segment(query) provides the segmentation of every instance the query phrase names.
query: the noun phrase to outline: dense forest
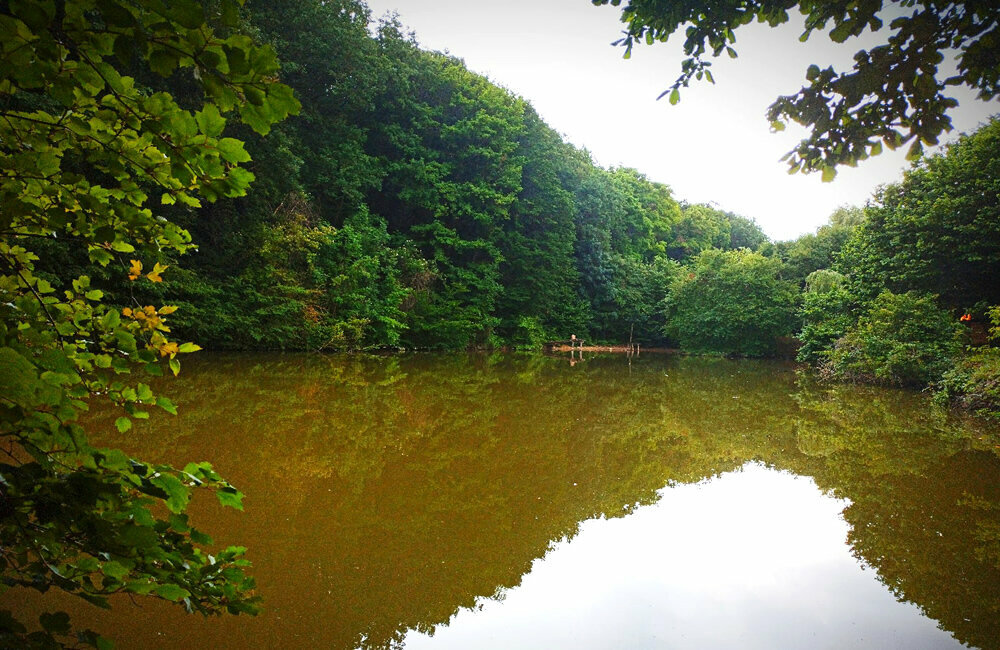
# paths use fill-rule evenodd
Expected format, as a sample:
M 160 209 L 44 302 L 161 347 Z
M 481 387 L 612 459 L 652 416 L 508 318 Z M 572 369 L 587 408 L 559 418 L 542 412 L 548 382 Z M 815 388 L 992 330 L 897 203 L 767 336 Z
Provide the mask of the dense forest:
M 247 194 L 202 206 L 168 205 L 168 217 L 189 231 L 197 250 L 182 257 L 140 260 L 173 267 L 166 283 L 129 283 L 112 271 L 95 280 L 118 304 L 167 302 L 180 308 L 171 320 L 174 331 L 211 349 L 353 350 L 383 348 L 449 349 L 504 346 L 530 349 L 573 334 L 592 342 L 636 342 L 700 352 L 754 356 L 772 356 L 797 339 L 800 360 L 818 365 L 826 376 L 892 384 L 937 385 L 944 397 L 978 409 L 997 402 L 997 353 L 991 346 L 963 352 L 971 342 L 983 347 L 997 332 L 1000 298 L 999 123 L 995 121 L 914 166 L 899 183 L 881 189 L 865 207 L 842 207 L 816 232 L 790 242 L 771 242 L 751 218 L 677 199 L 669 187 L 628 168 L 604 169 L 544 123 L 528 102 L 467 69 L 459 58 L 422 50 L 394 17 L 374 21 L 364 2 L 296 0 L 281 3 L 247 2 L 243 28 L 279 53 L 282 81 L 294 89 L 302 112 L 276 125 L 265 138 L 235 120 L 224 133 L 245 142 L 254 179 Z M 40 268 L 68 279 L 94 270 L 53 243 Z M 181 99 L 193 94 L 179 77 L 162 78 L 135 70 L 136 77 Z
M 177 413 L 172 400 L 155 392 L 156 377 L 181 370 L 178 356 L 201 349 L 335 351 L 339 350 L 511 348 L 538 349 L 544 341 L 577 336 L 591 342 L 633 342 L 710 354 L 766 357 L 793 352 L 827 379 L 932 387 L 939 400 L 991 417 L 1000 416 L 1000 122 L 993 119 L 932 156 L 918 158 L 898 183 L 881 188 L 865 207 L 841 207 L 814 233 L 790 242 L 771 242 L 752 219 L 710 205 L 690 204 L 633 168 L 603 169 L 541 119 L 530 103 L 474 73 L 455 57 L 423 50 L 394 17 L 375 20 L 360 0 L 174 0 L 68 0 L 0 2 L 0 441 L 1 587 L 57 588 L 103 607 L 114 594 L 153 595 L 201 613 L 254 613 L 259 599 L 241 546 L 206 553 L 213 541 L 184 514 L 195 491 L 212 492 L 222 505 L 242 509 L 242 494 L 205 461 L 177 467 L 138 460 L 92 443 L 80 416 L 98 402 L 115 409 L 114 427 L 123 435 L 154 409 Z M 0 645 L 110 647 L 92 631 L 73 631 L 64 613 L 42 615 L 37 633 L 0 610 Z
M 538 347 L 542 341 L 576 334 L 588 340 L 617 341 L 630 336 L 647 344 L 670 342 L 663 309 L 667 288 L 704 250 L 756 249 L 768 239 L 752 220 L 708 206 L 679 203 L 668 188 L 629 168 L 603 169 L 541 120 L 529 103 L 472 72 L 459 59 L 419 49 L 413 36 L 392 19 L 374 22 L 363 2 L 297 0 L 281 3 L 249 2 L 245 11 L 246 29 L 274 48 L 281 60 L 281 80 L 295 90 L 302 113 L 275 126 L 265 138 L 234 122 L 225 133 L 245 142 L 255 180 L 247 195 L 200 207 L 170 206 L 166 216 L 189 231 L 198 250 L 181 257 L 150 260 L 173 268 L 163 285 L 122 283 L 121 275 L 111 271 L 100 282 L 119 303 L 167 301 L 179 307 L 172 320 L 173 330 L 212 349 L 352 350 L 393 347 L 443 349 L 490 346 Z M 54 250 L 46 258 L 49 272 L 71 277 L 91 270 Z M 177 76 L 165 80 L 146 74 L 143 81 L 180 99 L 192 93 Z

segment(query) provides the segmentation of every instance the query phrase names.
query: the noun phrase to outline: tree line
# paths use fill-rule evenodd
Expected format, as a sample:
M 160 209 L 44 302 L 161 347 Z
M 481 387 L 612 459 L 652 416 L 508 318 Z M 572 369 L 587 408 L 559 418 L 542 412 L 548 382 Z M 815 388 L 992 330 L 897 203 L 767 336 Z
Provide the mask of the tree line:
M 576 335 L 589 340 L 614 341 L 630 335 L 648 344 L 667 343 L 661 305 L 665 285 L 703 250 L 755 248 L 768 239 L 754 221 L 710 206 L 679 203 L 669 188 L 627 168 L 603 169 L 542 121 L 529 103 L 472 72 L 454 57 L 422 50 L 394 18 L 374 22 L 363 2 L 298 0 L 285 3 L 248 2 L 244 16 L 248 30 L 275 49 L 282 63 L 281 77 L 302 104 L 301 113 L 274 126 L 265 138 L 233 120 L 224 134 L 244 141 L 254 182 L 245 196 L 221 199 L 209 205 L 167 205 L 163 214 L 189 232 L 197 249 L 184 256 L 141 260 L 173 267 L 166 283 L 135 285 L 110 272 L 98 278 L 111 300 L 123 305 L 134 295 L 142 302 L 168 301 L 179 307 L 171 322 L 175 332 L 214 349 L 352 350 L 391 347 L 449 349 L 483 346 L 537 347 L 542 341 Z M 67 278 L 89 271 L 89 261 L 70 245 L 50 241 L 43 270 Z M 144 83 L 179 98 L 192 96 L 184 78 L 145 74 Z
M 247 1 L 45 0 L 0 5 L 0 437 L 5 443 L 0 479 L 3 586 L 57 587 L 101 606 L 114 594 L 153 595 L 204 613 L 253 613 L 258 599 L 240 546 L 209 554 L 210 538 L 189 523 L 185 510 L 194 490 L 210 490 L 224 506 L 241 507 L 242 494 L 204 462 L 173 469 L 93 446 L 78 419 L 94 399 L 114 404 L 123 434 L 154 409 L 176 411 L 170 399 L 154 394 L 148 377 L 180 371 L 180 355 L 206 347 L 229 349 L 528 348 L 572 333 L 590 340 L 640 342 L 722 354 L 766 357 L 797 336 L 800 357 L 831 377 L 899 384 L 933 384 L 943 399 L 996 415 L 1000 358 L 989 340 L 1000 336 L 997 121 L 917 165 L 862 209 L 844 208 L 816 233 L 792 242 L 771 242 L 751 218 L 677 200 L 668 187 L 627 168 L 603 169 L 542 121 L 529 103 L 468 70 L 458 58 L 423 50 L 393 17 L 373 23 L 365 3 L 354 0 Z M 0 611 L 0 639 L 15 646 L 108 645 L 91 632 L 72 630 L 64 614 L 44 615 L 36 632 Z
M 1000 303 L 996 281 L 1000 260 L 996 185 L 998 124 L 994 122 L 913 167 L 900 182 L 881 189 L 865 206 L 839 208 L 819 230 L 789 242 L 771 242 L 754 220 L 708 205 L 688 204 L 632 168 L 603 168 L 544 123 L 530 103 L 469 70 L 459 58 L 423 50 L 394 17 L 375 20 L 362 1 L 246 3 L 243 27 L 278 52 L 282 81 L 295 90 L 302 112 L 275 125 L 266 137 L 233 120 L 224 133 L 244 141 L 254 182 L 244 197 L 223 197 L 211 204 L 166 206 L 169 218 L 190 232 L 198 250 L 181 258 L 147 259 L 175 267 L 166 283 L 129 283 L 112 273 L 101 279 L 112 300 L 167 301 L 180 307 L 171 320 L 174 331 L 211 348 L 341 350 L 384 348 L 452 349 L 503 346 L 536 350 L 545 341 L 576 336 L 594 342 L 635 342 L 729 355 L 772 356 L 798 343 L 798 358 L 832 377 L 892 384 L 936 385 L 951 399 L 962 402 L 989 357 L 989 346 L 964 355 L 965 346 L 989 340 L 991 306 Z M 72 248 L 53 244 L 48 271 L 68 277 L 88 271 L 86 258 L 74 268 Z M 144 83 L 181 98 L 192 94 L 180 78 L 145 74 Z

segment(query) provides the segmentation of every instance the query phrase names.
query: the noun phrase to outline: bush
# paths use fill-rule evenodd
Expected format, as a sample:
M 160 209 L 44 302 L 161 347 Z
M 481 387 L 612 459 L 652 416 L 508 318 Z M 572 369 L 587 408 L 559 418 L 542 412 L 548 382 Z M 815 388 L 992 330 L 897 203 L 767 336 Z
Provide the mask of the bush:
M 799 316 L 802 322 L 802 329 L 797 337 L 800 343 L 797 360 L 808 363 L 817 364 L 827 357 L 838 339 L 843 336 L 855 321 L 854 313 L 856 302 L 848 291 L 843 288 L 844 276 L 834 271 L 825 269 L 812 272 L 806 279 L 806 289 L 799 312 Z
M 948 312 L 937 305 L 935 296 L 913 292 L 901 294 L 883 291 L 855 326 L 836 342 L 823 366 L 824 375 L 832 378 L 895 385 L 921 385 L 940 379 L 952 365 L 961 348 L 962 327 Z
M 794 284 L 780 278 L 782 261 L 745 250 L 727 251 L 709 250 L 700 254 L 692 267 L 673 281 L 667 303 L 667 333 L 678 340 L 683 348 L 695 351 L 751 356 L 772 356 L 776 350 L 778 337 L 790 335 L 794 330 L 798 291 Z
M 517 350 L 538 350 L 542 348 L 548 337 L 544 327 L 538 318 L 522 315 L 517 318 L 515 327 L 506 340 L 505 343 Z
M 978 415 L 1000 420 L 1000 348 L 981 348 L 958 361 L 953 368 L 945 372 L 941 380 L 934 385 L 936 402 L 949 404 L 969 411 Z
M 965 409 L 978 415 L 1000 420 L 1000 349 L 993 347 L 982 347 L 972 350 L 969 355 L 959 360 L 954 367 L 946 372 L 940 381 L 935 384 L 935 401 L 949 403 L 954 406 Z M 989 337 L 994 343 L 1000 341 L 1000 306 L 995 306 L 988 311 L 991 322 Z
M 805 293 L 799 312 L 803 325 L 798 337 L 800 345 L 796 359 L 800 361 L 813 364 L 817 364 L 829 357 L 837 341 L 846 334 L 848 330 L 856 321 L 852 313 L 854 301 L 849 292 L 840 287 L 824 293 Z

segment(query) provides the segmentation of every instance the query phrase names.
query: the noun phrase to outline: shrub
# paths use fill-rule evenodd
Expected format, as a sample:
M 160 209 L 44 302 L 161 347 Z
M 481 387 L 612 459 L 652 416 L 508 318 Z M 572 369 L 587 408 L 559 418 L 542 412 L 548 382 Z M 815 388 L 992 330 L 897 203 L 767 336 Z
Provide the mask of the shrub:
M 667 303 L 667 333 L 678 340 L 683 348 L 696 351 L 752 356 L 774 355 L 778 337 L 790 335 L 794 330 L 798 291 L 794 284 L 780 278 L 782 261 L 745 250 L 727 251 L 709 250 L 700 254 L 686 274 L 681 272 L 672 284 Z
M 833 378 L 896 385 L 920 385 L 939 379 L 951 367 L 960 350 L 961 325 L 936 304 L 936 296 L 912 292 L 901 294 L 883 291 L 855 326 L 836 342 L 823 366 L 824 375 Z
M 843 336 L 855 321 L 854 311 L 856 302 L 848 291 L 843 288 L 844 276 L 832 270 L 825 269 L 812 272 L 806 279 L 806 290 L 798 313 L 802 323 L 802 329 L 797 337 L 801 345 L 798 351 L 797 360 L 815 364 L 820 362 L 827 357 L 838 339 Z
M 940 381 L 935 384 L 935 401 L 947 403 L 982 416 L 1000 420 L 1000 348 L 984 346 L 973 350 L 968 355 L 957 362 L 954 367 L 945 373 Z M 1000 341 L 1000 306 L 994 306 L 989 312 L 991 327 L 989 331 L 990 339 L 994 342 Z
M 980 348 L 958 361 L 953 368 L 945 372 L 941 380 L 934 385 L 936 402 L 949 404 L 969 411 L 978 415 L 1000 420 L 1000 348 Z

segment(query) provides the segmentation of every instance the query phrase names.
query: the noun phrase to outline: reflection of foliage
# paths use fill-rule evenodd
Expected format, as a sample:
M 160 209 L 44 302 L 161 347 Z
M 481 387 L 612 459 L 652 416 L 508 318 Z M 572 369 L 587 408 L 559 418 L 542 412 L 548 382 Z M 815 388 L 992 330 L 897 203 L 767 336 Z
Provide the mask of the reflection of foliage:
M 840 386 L 802 390 L 796 397 L 805 415 L 802 423 L 836 437 L 843 450 L 829 456 L 825 463 L 811 471 L 819 486 L 851 501 L 843 515 L 851 526 L 848 540 L 856 556 L 877 570 L 881 579 L 897 597 L 913 602 L 961 642 L 995 649 L 1000 631 L 996 614 L 1000 604 L 1000 575 L 997 513 L 1000 508 L 1000 462 L 995 454 L 973 451 L 969 446 L 980 444 L 973 429 L 959 429 L 942 411 L 928 410 L 922 397 L 905 391 L 893 392 Z
M 816 384 L 783 366 L 761 362 L 642 356 L 627 366 L 621 358 L 596 356 L 570 368 L 565 359 L 515 355 L 473 356 L 460 354 L 395 357 L 217 356 L 192 366 L 176 384 L 178 401 L 185 407 L 168 437 L 143 435 L 114 443 L 142 448 L 144 456 L 182 461 L 223 445 L 233 453 L 218 468 L 247 490 L 248 516 L 215 520 L 227 533 L 249 543 L 269 610 L 260 622 L 273 634 L 324 647 L 392 647 L 411 629 L 431 631 L 462 609 L 515 586 L 553 541 L 575 536 L 580 522 L 593 517 L 618 517 L 655 500 L 662 485 L 702 481 L 753 460 L 815 478 L 821 488 L 852 502 L 846 513 L 856 554 L 877 569 L 899 596 L 913 601 L 969 642 L 987 645 L 1000 577 L 989 535 L 1000 497 L 992 487 L 1000 473 L 995 455 L 970 449 L 982 432 L 930 408 L 923 395 L 902 391 Z M 209 645 L 224 644 L 233 627 L 200 630 Z M 140 639 L 147 622 L 115 621 Z M 936 527 L 949 532 L 945 547 L 925 534 Z M 958 571 L 982 576 L 973 580 L 955 579 Z

